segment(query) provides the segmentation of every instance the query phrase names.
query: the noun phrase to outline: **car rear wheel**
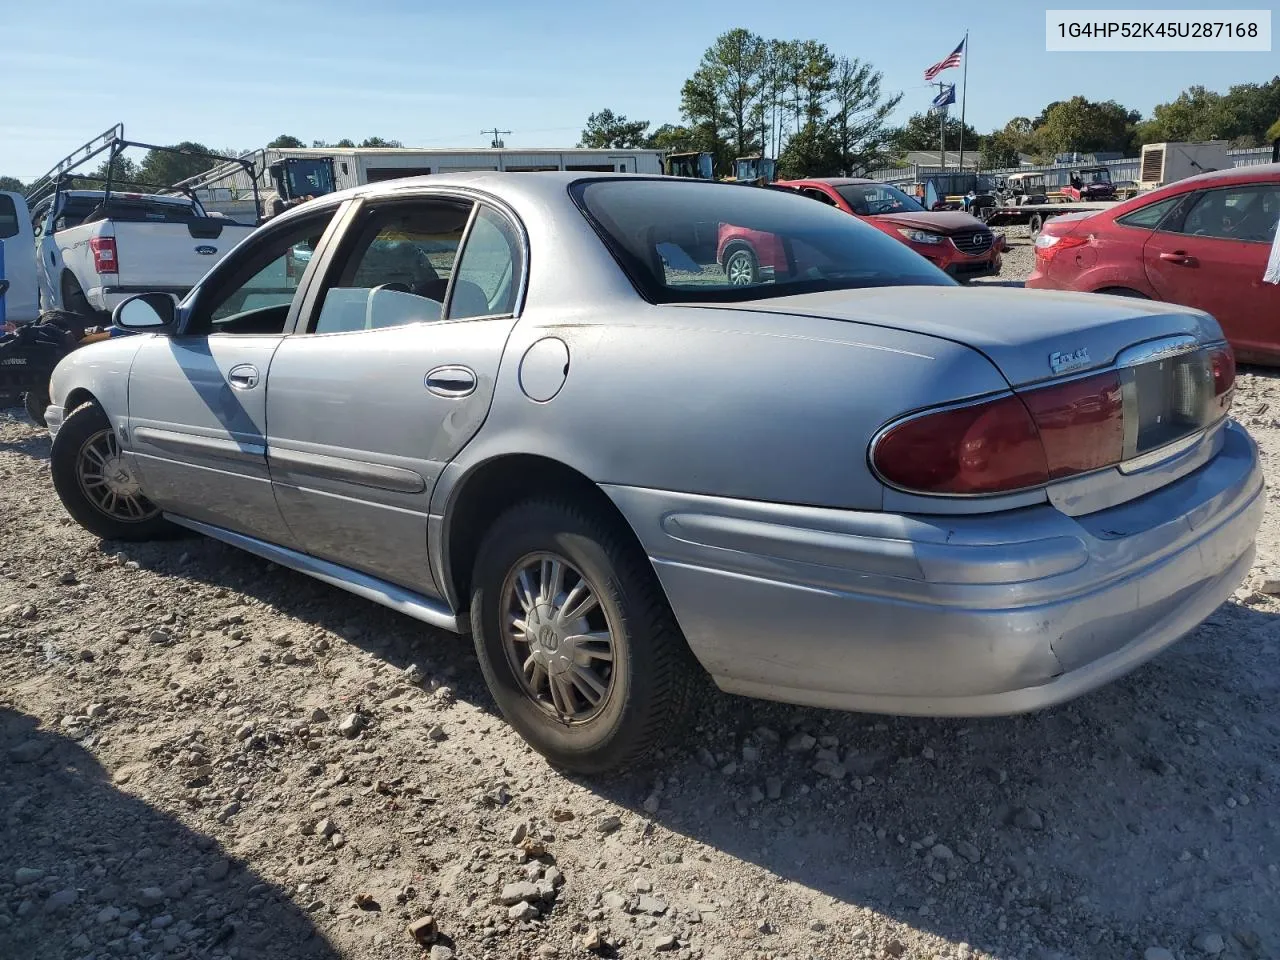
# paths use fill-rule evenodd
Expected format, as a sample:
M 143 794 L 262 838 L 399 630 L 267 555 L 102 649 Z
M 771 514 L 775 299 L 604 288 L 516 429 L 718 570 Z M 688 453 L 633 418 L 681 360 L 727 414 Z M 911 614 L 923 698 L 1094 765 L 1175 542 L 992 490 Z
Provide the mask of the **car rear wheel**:
M 123 456 L 117 437 L 105 413 L 96 404 L 85 404 L 74 410 L 65 420 L 56 434 L 51 453 L 51 471 L 55 490 L 68 512 L 87 531 L 105 540 L 141 541 L 175 536 L 179 530 L 161 517 L 160 510 L 143 495 L 137 477 Z
M 757 259 L 751 250 L 744 247 L 740 247 L 733 250 L 726 259 L 724 269 L 730 285 L 750 285 L 758 282 L 759 272 Z
M 683 730 L 699 669 L 680 633 L 646 556 L 625 532 L 601 513 L 555 498 L 518 504 L 499 517 L 484 537 L 474 566 L 471 619 L 475 647 L 485 679 L 503 715 L 522 737 L 557 767 L 583 774 L 604 774 L 640 762 L 666 735 Z
M 45 411 L 50 403 L 47 389 L 40 391 L 30 391 L 25 394 L 24 401 L 25 408 L 30 418 L 40 427 L 48 427 L 45 418 Z
M 63 309 L 85 318 L 96 319 L 97 313 L 88 302 L 87 298 L 75 277 L 69 273 L 64 273 L 62 280 L 62 291 Z
M 1044 221 L 1044 217 L 1040 214 L 1032 214 L 1028 222 L 1028 227 L 1031 238 L 1034 239 L 1038 236 L 1042 228 Z

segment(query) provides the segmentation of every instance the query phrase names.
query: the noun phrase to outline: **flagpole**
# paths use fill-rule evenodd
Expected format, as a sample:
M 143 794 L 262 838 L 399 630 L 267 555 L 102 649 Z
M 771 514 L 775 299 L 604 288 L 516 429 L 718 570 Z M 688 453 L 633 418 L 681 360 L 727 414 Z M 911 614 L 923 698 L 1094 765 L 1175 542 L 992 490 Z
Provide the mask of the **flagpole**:
M 944 104 L 936 108 L 940 115 L 940 164 L 944 172 L 946 168 L 945 159 L 945 121 L 947 113 L 947 105 Z M 946 87 L 945 83 L 941 81 L 935 81 L 939 89 L 939 96 L 935 99 L 942 99 L 943 93 Z
M 959 155 L 959 171 L 963 174 L 965 111 L 965 100 L 967 92 L 967 67 L 969 60 L 969 52 L 967 44 L 969 34 L 967 29 L 964 44 L 963 67 L 963 74 L 961 104 L 962 104 Z

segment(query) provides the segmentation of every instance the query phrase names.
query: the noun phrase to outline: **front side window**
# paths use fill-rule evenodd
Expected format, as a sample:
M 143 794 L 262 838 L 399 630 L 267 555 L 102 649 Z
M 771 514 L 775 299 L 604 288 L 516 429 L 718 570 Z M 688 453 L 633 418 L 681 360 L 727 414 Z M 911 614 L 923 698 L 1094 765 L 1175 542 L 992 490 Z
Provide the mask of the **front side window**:
M 338 256 L 337 274 L 323 294 L 321 308 L 311 332 L 319 334 L 353 332 L 441 320 L 454 265 L 473 204 L 462 200 L 416 200 L 394 202 L 370 209 L 362 225 L 352 228 L 356 239 Z
M 281 224 L 235 256 L 223 262 L 195 295 L 190 320 L 184 332 L 189 335 L 204 335 L 212 333 L 282 333 L 292 303 L 309 260 L 334 214 L 335 208 L 331 208 Z
M 787 192 L 732 185 L 719 185 L 668 179 L 581 181 L 571 187 L 574 199 L 643 296 L 654 302 L 733 302 L 802 293 L 892 285 L 955 285 L 954 280 L 890 236 L 836 209 Z
M 1271 243 L 1275 236 L 1280 213 L 1280 184 L 1261 184 L 1205 190 L 1189 209 L 1178 232 L 1188 235 L 1242 241 Z

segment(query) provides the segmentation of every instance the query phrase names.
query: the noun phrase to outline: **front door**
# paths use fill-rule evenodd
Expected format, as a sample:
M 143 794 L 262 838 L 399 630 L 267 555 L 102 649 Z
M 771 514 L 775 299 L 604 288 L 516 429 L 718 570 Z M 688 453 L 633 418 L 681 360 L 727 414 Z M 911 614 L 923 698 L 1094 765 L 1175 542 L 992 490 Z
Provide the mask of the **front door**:
M 10 192 L 0 192 L 0 334 L 4 331 L 6 324 L 19 324 L 33 321 L 38 315 L 37 284 L 35 250 L 30 215 L 27 205 L 21 194 Z
M 1162 300 L 1194 307 L 1213 314 L 1238 352 L 1280 354 L 1280 286 L 1263 282 L 1267 260 L 1280 216 L 1280 183 L 1230 186 L 1200 192 L 1178 214 L 1152 234 L 1144 248 L 1144 263 L 1149 281 Z
M 275 503 L 266 463 L 266 382 L 272 359 L 280 345 L 300 278 L 289 266 L 299 245 L 314 248 L 332 216 L 333 207 L 309 217 L 292 219 L 264 232 L 212 274 L 184 307 L 181 332 L 172 336 L 149 336 L 137 353 L 130 373 L 128 443 L 149 498 L 167 512 L 290 547 L 293 541 Z
M 353 224 L 318 289 L 305 331 L 287 338 L 272 358 L 267 395 L 268 461 L 281 513 L 306 552 L 427 595 L 439 596 L 428 562 L 428 507 L 437 476 L 479 428 L 487 414 L 503 348 L 513 324 L 523 260 L 517 232 L 503 214 L 468 200 L 418 196 L 371 203 Z

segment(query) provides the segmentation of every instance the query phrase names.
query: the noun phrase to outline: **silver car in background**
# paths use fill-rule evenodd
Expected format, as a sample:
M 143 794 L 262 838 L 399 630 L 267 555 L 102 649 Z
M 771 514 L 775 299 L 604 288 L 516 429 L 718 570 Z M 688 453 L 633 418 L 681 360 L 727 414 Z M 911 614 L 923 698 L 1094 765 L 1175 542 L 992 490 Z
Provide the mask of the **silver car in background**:
M 100 538 L 147 539 L 185 528 L 217 538 L 449 630 L 472 634 L 487 683 L 509 723 L 556 765 L 596 773 L 638 762 L 663 736 L 682 731 L 701 675 L 733 693 L 833 708 L 914 715 L 992 715 L 1032 710 L 1070 699 L 1125 673 L 1193 628 L 1233 591 L 1250 567 L 1264 500 L 1256 447 L 1229 415 L 1235 364 L 1217 323 L 1203 312 L 1121 298 L 962 287 L 893 239 L 838 211 L 785 192 L 677 179 L 549 173 L 444 175 L 378 184 L 316 200 L 264 224 L 180 303 L 147 293 L 118 307 L 116 324 L 139 333 L 73 352 L 52 377 L 53 481 L 70 514 Z M 717 254 L 728 237 L 770 246 L 774 269 L 751 284 L 730 283 Z

